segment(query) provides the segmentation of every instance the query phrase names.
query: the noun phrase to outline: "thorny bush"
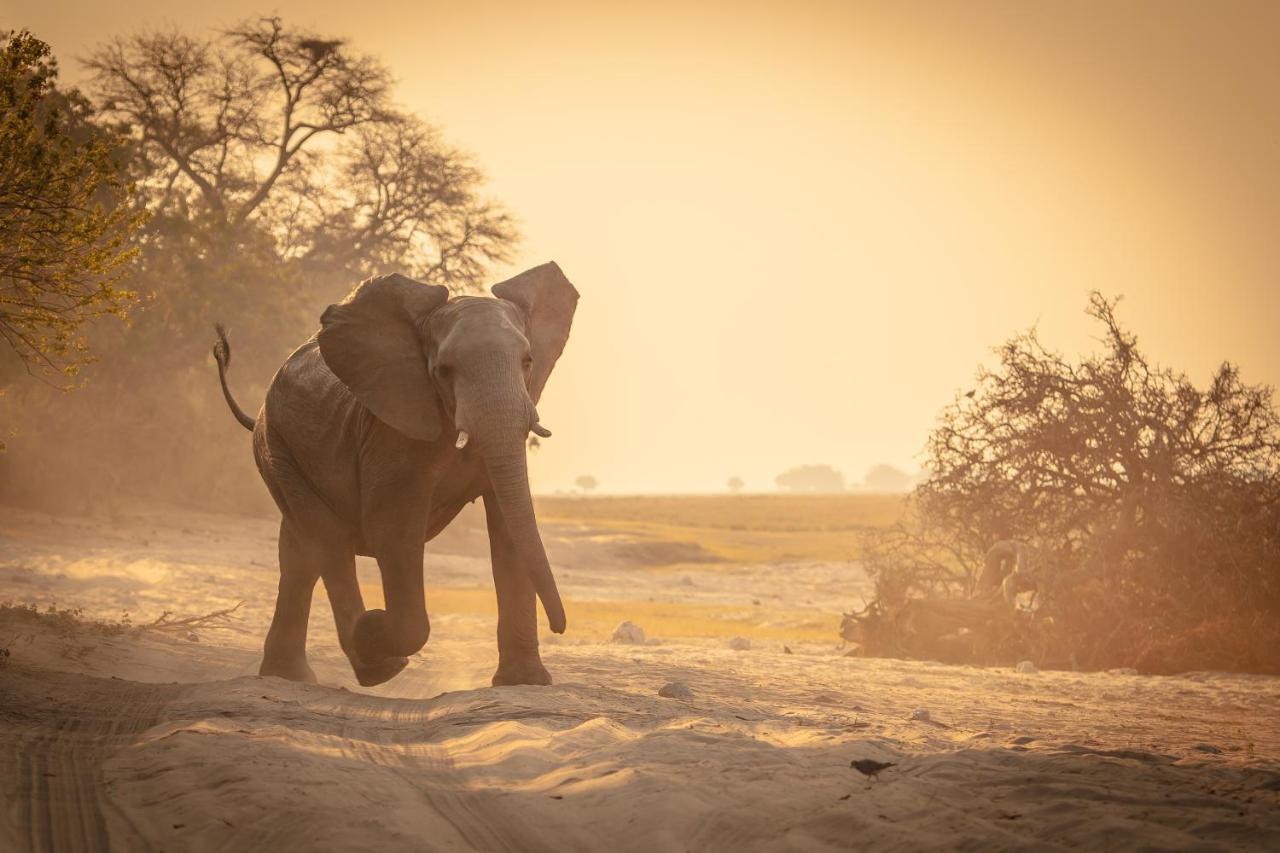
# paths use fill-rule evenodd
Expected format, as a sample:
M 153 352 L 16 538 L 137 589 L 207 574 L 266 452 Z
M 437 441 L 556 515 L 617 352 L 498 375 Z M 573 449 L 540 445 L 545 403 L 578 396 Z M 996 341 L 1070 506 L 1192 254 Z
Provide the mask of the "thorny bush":
M 928 477 L 913 491 L 907 522 L 865 538 L 861 556 L 876 585 L 875 605 L 862 617 L 864 633 L 885 635 L 892 616 L 925 600 L 970 597 L 986 551 L 998 540 L 1021 540 L 1035 556 L 1038 607 L 1016 613 L 1017 629 L 1000 628 L 1001 637 L 968 645 L 977 663 L 1007 663 L 1028 657 L 1043 665 L 1089 669 L 1132 667 L 1157 673 L 1204 669 L 1280 672 L 1280 425 L 1270 387 L 1247 385 L 1233 365 L 1225 362 L 1202 390 L 1181 373 L 1150 363 L 1115 315 L 1116 302 L 1094 293 L 1087 312 L 1103 327 L 1102 352 L 1073 361 L 1045 348 L 1032 329 L 998 348 L 999 366 L 979 371 L 977 386 L 946 407 L 927 443 Z

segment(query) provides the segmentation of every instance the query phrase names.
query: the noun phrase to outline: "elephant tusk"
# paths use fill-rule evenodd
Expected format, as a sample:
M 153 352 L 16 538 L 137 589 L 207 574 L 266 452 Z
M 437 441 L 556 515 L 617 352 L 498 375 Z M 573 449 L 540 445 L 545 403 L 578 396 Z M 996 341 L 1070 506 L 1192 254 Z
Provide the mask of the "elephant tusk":
M 468 433 L 464 430 L 460 430 L 455 443 L 455 447 L 460 450 L 465 448 L 469 439 Z
M 549 437 L 552 435 L 551 431 L 547 429 L 539 423 L 534 423 L 531 428 L 531 431 L 540 437 L 545 438 Z

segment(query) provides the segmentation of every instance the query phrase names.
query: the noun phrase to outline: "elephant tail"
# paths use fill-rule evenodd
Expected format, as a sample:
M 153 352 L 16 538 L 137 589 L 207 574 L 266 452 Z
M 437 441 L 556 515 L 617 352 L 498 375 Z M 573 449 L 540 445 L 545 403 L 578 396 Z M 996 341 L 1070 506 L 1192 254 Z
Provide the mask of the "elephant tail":
M 215 327 L 217 338 L 213 349 L 213 353 L 218 366 L 219 377 L 224 397 L 231 411 L 239 423 L 251 432 L 255 426 L 255 421 L 242 410 L 234 398 L 227 384 L 226 374 L 231 358 L 231 351 L 226 329 L 222 324 L 218 323 Z

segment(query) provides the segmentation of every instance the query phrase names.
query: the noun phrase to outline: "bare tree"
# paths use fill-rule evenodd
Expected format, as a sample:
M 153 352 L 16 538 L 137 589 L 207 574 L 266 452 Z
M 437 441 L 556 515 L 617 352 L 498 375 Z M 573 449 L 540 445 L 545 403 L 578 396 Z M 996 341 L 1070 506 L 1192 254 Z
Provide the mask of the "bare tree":
M 741 491 L 745 485 L 744 481 L 739 476 L 731 476 L 727 482 L 727 486 L 730 492 L 735 494 Z
M 231 234 L 252 223 L 272 237 L 283 259 L 311 261 L 351 271 L 391 265 L 460 290 L 475 286 L 487 263 L 505 259 L 515 233 L 510 217 L 476 192 L 483 178 L 464 154 L 444 144 L 438 131 L 397 108 L 391 100 L 390 74 L 376 59 L 353 51 L 344 41 L 286 27 L 279 17 L 246 22 L 208 39 L 176 32 L 144 33 L 114 40 L 93 52 L 86 61 L 105 112 L 133 128 L 138 148 L 140 181 L 150 208 L 159 216 L 202 221 Z
M 575 485 L 586 494 L 596 489 L 598 485 L 596 478 L 590 475 L 579 475 L 575 481 Z

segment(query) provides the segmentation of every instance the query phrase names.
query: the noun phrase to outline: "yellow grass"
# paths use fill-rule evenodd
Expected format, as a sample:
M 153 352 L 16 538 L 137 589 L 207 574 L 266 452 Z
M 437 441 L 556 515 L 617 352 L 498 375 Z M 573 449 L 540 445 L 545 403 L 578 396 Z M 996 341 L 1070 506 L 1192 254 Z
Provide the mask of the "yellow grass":
M 692 603 L 640 601 L 573 601 L 570 610 L 574 639 L 595 642 L 610 639 L 619 622 L 629 619 L 643 626 L 649 637 L 673 639 L 747 637 L 752 639 L 800 642 L 830 642 L 835 636 L 840 615 L 818 610 L 726 605 L 696 605 Z M 429 587 L 426 591 L 426 605 L 432 614 L 461 613 L 498 618 L 498 609 L 492 588 L 465 588 Z M 381 607 L 381 590 L 376 584 L 365 588 L 365 596 L 370 607 Z M 541 630 L 547 635 L 548 629 L 544 621 Z
M 608 641 L 619 622 L 629 620 L 641 624 L 649 637 L 673 639 L 746 637 L 757 640 L 829 642 L 835 637 L 839 616 L 819 610 L 632 600 L 607 601 L 574 600 L 569 607 L 575 641 Z M 492 587 L 452 588 L 429 587 L 427 591 L 428 610 L 434 614 L 459 614 L 497 617 L 495 595 Z M 380 583 L 362 584 L 367 607 L 383 607 Z
M 538 498 L 538 515 L 543 522 L 581 525 L 601 533 L 612 531 L 662 541 L 694 543 L 730 564 L 814 560 L 841 561 L 853 558 L 859 531 L 893 524 L 904 515 L 904 499 L 900 496 L 870 495 L 725 495 L 719 496 L 550 497 Z M 650 637 L 715 639 L 740 636 L 762 641 L 832 641 L 836 633 L 839 614 L 819 609 L 629 600 L 573 600 L 569 611 L 575 640 L 606 641 L 620 621 L 631 620 L 642 625 Z M 427 605 L 432 614 L 461 614 L 497 617 L 492 587 L 427 589 Z M 364 585 L 367 607 L 382 607 L 380 583 Z M 666 566 L 649 566 L 635 571 L 664 574 L 682 570 L 680 563 Z M 473 512 L 463 523 L 483 524 L 481 515 Z M 716 564 L 699 564 L 704 571 Z
M 847 560 L 853 557 L 859 531 L 892 525 L 903 517 L 904 497 L 892 495 L 726 495 L 718 496 L 556 497 L 538 498 L 538 514 L 543 521 L 584 524 L 663 540 L 696 543 L 719 558 L 736 563 L 749 563 L 812 560 Z
M 695 527 L 779 532 L 852 530 L 889 525 L 901 519 L 905 499 L 901 495 L 851 494 L 808 495 L 770 494 L 766 495 L 698 495 L 590 497 L 539 497 L 536 502 L 540 517 L 585 522 L 610 522 L 625 521 Z
M 608 639 L 620 621 L 628 619 L 643 626 L 647 636 L 661 638 L 724 638 L 739 636 L 760 640 L 832 642 L 837 636 L 839 615 L 815 610 L 638 601 L 574 601 L 571 610 L 575 637 L 597 640 Z

